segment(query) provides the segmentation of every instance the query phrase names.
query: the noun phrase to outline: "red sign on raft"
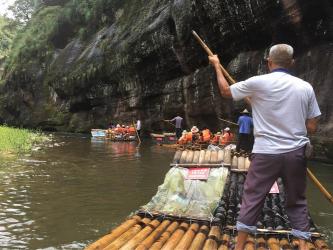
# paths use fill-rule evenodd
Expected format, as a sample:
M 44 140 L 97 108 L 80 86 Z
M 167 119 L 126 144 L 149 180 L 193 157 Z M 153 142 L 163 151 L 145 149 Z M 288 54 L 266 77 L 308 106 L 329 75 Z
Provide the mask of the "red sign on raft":
M 189 167 L 188 172 L 186 179 L 195 180 L 207 180 L 209 176 L 210 169 L 208 168 L 190 168 Z
M 157 137 L 156 140 L 158 141 L 162 141 L 164 139 L 160 137 Z
M 270 192 L 268 193 L 277 194 L 279 193 L 279 189 L 276 180 L 271 188 Z

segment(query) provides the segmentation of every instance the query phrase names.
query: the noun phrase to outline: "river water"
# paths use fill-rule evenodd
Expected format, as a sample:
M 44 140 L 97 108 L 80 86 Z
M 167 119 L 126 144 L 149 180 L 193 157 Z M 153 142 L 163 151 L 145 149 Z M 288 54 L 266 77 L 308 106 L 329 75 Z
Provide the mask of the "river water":
M 15 160 L 7 157 L 0 160 L 0 249 L 82 249 L 88 244 L 104 235 L 142 205 L 146 204 L 156 192 L 158 185 L 162 183 L 173 156 L 174 150 L 154 145 L 146 140 L 138 151 L 135 143 L 118 143 L 96 140 L 92 140 L 89 136 L 79 135 L 57 134 L 55 138 L 56 146 L 46 148 Z M 309 200 L 309 205 L 313 219 L 323 233 L 327 234 L 327 240 L 333 243 L 333 206 L 328 203 L 314 186 L 309 182 L 308 196 Z M 311 162 L 311 169 L 328 189 L 333 193 L 333 166 Z

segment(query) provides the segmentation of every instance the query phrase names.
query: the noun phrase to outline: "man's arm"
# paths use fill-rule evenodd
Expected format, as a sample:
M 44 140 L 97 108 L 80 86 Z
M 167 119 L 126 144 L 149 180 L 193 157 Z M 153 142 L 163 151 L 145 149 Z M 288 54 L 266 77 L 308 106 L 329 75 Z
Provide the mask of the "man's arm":
M 219 89 L 222 96 L 226 98 L 233 98 L 232 95 L 229 84 L 225 78 L 221 68 L 219 59 L 217 55 L 212 55 L 214 56 L 209 56 L 209 60 L 210 62 L 214 67 L 216 72 Z M 245 97 L 244 99 L 246 103 L 250 106 L 251 106 L 251 100 L 249 97 Z
M 220 62 L 217 55 L 212 55 L 214 56 L 209 56 L 210 63 L 214 66 L 216 72 L 217 80 L 220 92 L 222 96 L 228 98 L 232 98 L 232 96 L 229 85 L 223 74 L 220 66 Z
M 316 132 L 317 128 L 317 126 L 319 118 L 317 117 L 309 119 L 306 120 L 306 126 L 308 134 L 314 134 Z

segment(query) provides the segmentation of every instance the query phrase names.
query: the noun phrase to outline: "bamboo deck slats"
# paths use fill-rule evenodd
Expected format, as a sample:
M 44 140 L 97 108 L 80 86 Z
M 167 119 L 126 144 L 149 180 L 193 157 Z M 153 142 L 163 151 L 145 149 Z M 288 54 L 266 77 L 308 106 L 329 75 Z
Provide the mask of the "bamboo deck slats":
M 156 250 L 160 249 L 167 250 L 187 250 L 224 250 L 233 249 L 234 245 L 237 240 L 237 231 L 229 229 L 223 229 L 219 226 L 213 226 L 196 222 L 192 223 L 188 221 L 172 221 L 168 219 L 162 220 L 159 218 L 140 218 L 139 221 L 136 217 L 130 219 L 112 231 L 109 235 L 105 236 L 96 242 L 87 247 L 86 250 L 97 249 L 102 249 L 106 250 L 113 249 L 132 250 L 130 249 L 143 250 L 149 249 Z M 263 250 L 268 249 L 273 250 L 288 249 L 293 250 L 298 249 L 298 240 L 294 238 L 289 234 L 264 234 L 252 235 L 248 237 L 245 248 L 247 250 Z M 319 237 L 315 237 L 308 244 L 309 249 L 324 250 L 330 249 L 323 239 Z

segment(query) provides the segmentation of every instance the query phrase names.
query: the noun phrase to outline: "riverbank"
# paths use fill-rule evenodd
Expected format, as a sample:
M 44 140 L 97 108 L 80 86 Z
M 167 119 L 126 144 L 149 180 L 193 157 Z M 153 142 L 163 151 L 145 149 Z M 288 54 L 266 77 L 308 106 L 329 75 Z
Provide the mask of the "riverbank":
M 0 154 L 4 155 L 11 154 L 23 154 L 28 152 L 32 150 L 35 146 L 44 142 L 48 140 L 47 136 L 41 132 L 37 130 L 32 130 L 19 128 L 15 128 L 9 127 L 2 125 L 0 128 Z

